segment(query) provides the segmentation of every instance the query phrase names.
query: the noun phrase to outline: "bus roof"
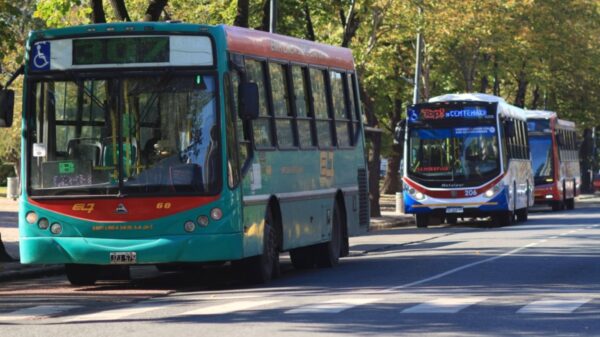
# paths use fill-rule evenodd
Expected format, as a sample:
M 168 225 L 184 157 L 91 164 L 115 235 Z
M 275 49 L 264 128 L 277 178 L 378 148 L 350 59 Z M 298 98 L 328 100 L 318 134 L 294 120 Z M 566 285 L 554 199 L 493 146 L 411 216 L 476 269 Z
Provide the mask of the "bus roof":
M 538 110 L 527 110 L 526 113 L 528 119 L 549 119 L 556 118 L 556 125 L 564 129 L 570 129 L 574 130 L 576 126 L 574 122 L 561 119 L 559 119 L 557 113 L 552 111 Z
M 446 94 L 430 98 L 428 102 L 435 103 L 453 101 L 468 101 L 492 103 L 498 103 L 498 113 L 505 116 L 521 120 L 526 120 L 525 110 L 507 103 L 503 98 L 489 94 L 477 93 L 463 93 L 459 94 Z
M 256 30 L 232 26 L 222 25 L 227 37 L 227 49 L 231 52 L 251 55 L 261 57 L 285 60 L 306 64 L 310 64 L 347 70 L 354 70 L 354 65 L 352 53 L 349 48 L 338 47 L 292 37 Z

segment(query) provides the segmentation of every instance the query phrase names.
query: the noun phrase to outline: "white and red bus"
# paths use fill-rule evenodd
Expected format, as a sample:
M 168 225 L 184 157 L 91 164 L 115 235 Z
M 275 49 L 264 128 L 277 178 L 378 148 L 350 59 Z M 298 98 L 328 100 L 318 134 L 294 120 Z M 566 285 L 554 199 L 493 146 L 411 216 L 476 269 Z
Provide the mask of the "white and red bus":
M 426 103 L 417 104 L 408 108 L 405 138 L 403 191 L 405 212 L 415 214 L 418 228 L 443 222 L 454 223 L 460 218 L 491 217 L 494 224 L 503 226 L 512 224 L 516 215 L 518 222 L 527 220 L 529 206 L 533 205 L 533 179 L 527 137 L 526 115 L 524 110 L 506 103 L 502 98 L 484 94 L 450 94 L 432 98 Z
M 570 209 L 575 208 L 575 198 L 579 193 L 581 181 L 580 166 L 575 123 L 559 119 L 555 112 L 534 110 L 527 112 L 527 120 L 535 185 L 535 202 L 551 206 L 553 210 Z

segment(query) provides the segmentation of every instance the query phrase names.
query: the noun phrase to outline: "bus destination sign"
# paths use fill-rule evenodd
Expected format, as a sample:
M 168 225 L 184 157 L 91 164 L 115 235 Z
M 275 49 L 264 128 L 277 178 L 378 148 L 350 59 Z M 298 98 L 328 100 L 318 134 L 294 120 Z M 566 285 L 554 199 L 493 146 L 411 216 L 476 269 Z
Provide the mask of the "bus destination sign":
M 109 38 L 77 39 L 73 40 L 73 65 L 123 64 L 144 63 L 160 63 L 169 62 L 169 37 L 163 36 L 157 37 L 133 37 Z
M 440 120 L 463 119 L 484 119 L 489 117 L 487 108 L 479 106 L 448 107 L 447 107 L 433 106 L 435 107 L 423 107 L 419 108 L 411 107 L 408 111 L 409 121 L 431 121 Z

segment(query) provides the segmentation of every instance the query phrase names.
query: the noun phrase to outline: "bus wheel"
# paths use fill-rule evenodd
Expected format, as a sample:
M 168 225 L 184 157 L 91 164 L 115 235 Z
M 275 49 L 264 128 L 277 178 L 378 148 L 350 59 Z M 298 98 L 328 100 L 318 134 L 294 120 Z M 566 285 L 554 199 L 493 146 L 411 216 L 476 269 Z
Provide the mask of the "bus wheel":
M 570 199 L 565 200 L 565 205 L 567 210 L 573 210 L 575 207 L 575 202 L 574 198 L 570 198 Z
M 318 245 L 317 253 L 315 262 L 318 267 L 326 267 L 331 268 L 338 264 L 342 247 L 342 232 L 341 209 L 337 200 L 334 205 L 332 220 L 332 228 L 331 237 L 329 241 Z
M 251 283 L 267 283 L 273 278 L 279 276 L 280 270 L 279 257 L 279 253 L 277 245 L 277 234 L 273 224 L 273 218 L 271 212 L 267 209 L 263 233 L 263 250 L 262 254 L 248 258 L 245 262 L 244 265 L 246 279 Z
M 416 219 L 416 226 L 419 228 L 427 228 L 429 224 L 429 218 L 427 214 L 417 214 L 415 215 Z
M 528 219 L 528 209 L 526 206 L 525 208 L 519 210 L 518 209 L 516 213 L 517 221 L 520 222 L 526 222 Z
M 493 217 L 492 220 L 493 225 L 497 227 L 504 227 L 513 225 L 514 221 L 514 212 L 512 211 L 507 211 L 499 214 Z
M 75 286 L 85 286 L 94 285 L 98 278 L 98 273 L 100 266 L 83 264 L 66 264 L 65 269 L 66 275 L 70 283 Z
M 456 216 L 449 216 L 447 215 L 445 219 L 446 219 L 446 223 L 450 225 L 456 225 L 458 220 L 458 217 Z
M 564 208 L 563 203 L 562 201 L 552 201 L 551 206 L 553 211 L 559 211 Z

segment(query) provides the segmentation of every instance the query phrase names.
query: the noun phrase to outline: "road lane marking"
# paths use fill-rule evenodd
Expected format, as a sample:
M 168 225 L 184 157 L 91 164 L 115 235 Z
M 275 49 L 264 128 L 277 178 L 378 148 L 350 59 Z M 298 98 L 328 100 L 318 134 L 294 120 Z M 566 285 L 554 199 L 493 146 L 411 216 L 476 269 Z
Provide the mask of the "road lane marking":
M 449 314 L 456 313 L 467 307 L 485 300 L 487 299 L 483 297 L 466 297 L 460 298 L 452 297 L 450 298 L 440 298 L 425 302 L 403 310 L 402 313 L 407 313 L 411 314 L 420 313 L 430 313 Z
M 229 303 L 216 305 L 187 311 L 174 315 L 177 316 L 202 315 L 218 315 L 231 313 L 235 312 L 248 310 L 256 307 L 263 306 L 275 303 L 281 300 L 263 300 L 261 301 L 240 301 Z
M 309 305 L 294 309 L 289 310 L 284 313 L 287 314 L 335 314 L 359 306 L 379 301 L 382 299 L 368 298 L 347 298 L 345 299 L 339 299 L 323 302 L 325 303 L 315 304 Z
M 571 313 L 577 309 L 581 306 L 590 301 L 590 299 L 552 299 L 548 300 L 541 300 L 533 302 L 523 307 L 516 312 L 519 314 L 567 314 Z
M 87 314 L 80 315 L 68 317 L 62 321 L 64 322 L 84 322 L 105 321 L 116 320 L 133 315 L 137 315 L 164 307 L 164 305 L 154 304 L 143 304 L 131 307 L 127 307 L 123 308 L 108 310 Z
M 82 306 L 72 305 L 41 305 L 38 306 L 20 309 L 12 312 L 4 313 L 0 314 L 0 321 L 7 321 L 31 319 L 40 319 L 59 314 L 66 311 L 77 308 L 79 308 Z
M 509 256 L 513 255 L 521 251 L 535 246 L 544 241 L 539 241 L 530 243 L 521 247 L 516 248 L 503 254 L 487 258 L 483 260 L 470 263 L 438 274 L 430 277 L 409 283 L 381 290 L 380 293 L 392 292 L 426 283 L 454 274 L 463 270 L 467 269 L 486 263 L 490 262 Z M 562 236 L 569 234 L 567 233 L 563 233 L 559 235 Z

